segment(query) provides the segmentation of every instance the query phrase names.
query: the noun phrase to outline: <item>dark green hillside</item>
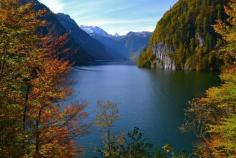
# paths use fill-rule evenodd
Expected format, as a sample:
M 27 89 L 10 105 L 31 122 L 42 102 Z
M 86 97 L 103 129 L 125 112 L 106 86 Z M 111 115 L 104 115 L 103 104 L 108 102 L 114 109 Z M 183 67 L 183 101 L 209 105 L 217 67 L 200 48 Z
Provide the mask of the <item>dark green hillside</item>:
M 217 54 L 209 53 L 212 49 L 216 47 L 217 42 L 220 37 L 214 30 L 212 26 L 218 18 L 223 20 L 227 17 L 224 12 L 224 5 L 226 4 L 226 0 L 179 0 L 163 17 L 158 23 L 155 31 L 152 36 L 149 48 L 141 55 L 139 63 L 140 66 L 150 66 L 150 61 L 148 61 L 151 55 L 157 53 L 153 49 L 156 44 L 162 44 L 168 47 L 168 52 L 162 52 L 167 54 L 175 64 L 176 69 L 184 69 L 207 70 L 217 70 L 223 62 L 217 59 Z M 157 60 L 161 64 L 165 64 L 165 61 Z

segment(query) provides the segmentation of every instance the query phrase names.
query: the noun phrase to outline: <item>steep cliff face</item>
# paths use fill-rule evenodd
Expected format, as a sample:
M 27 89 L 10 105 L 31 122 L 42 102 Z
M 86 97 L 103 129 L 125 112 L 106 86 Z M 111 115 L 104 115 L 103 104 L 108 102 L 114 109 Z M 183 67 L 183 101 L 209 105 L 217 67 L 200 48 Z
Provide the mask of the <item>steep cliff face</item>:
M 171 59 L 170 54 L 172 51 L 164 44 L 155 44 L 153 48 L 152 47 L 153 53 L 155 56 L 154 66 L 158 68 L 159 68 L 167 70 L 176 70 L 176 68 L 175 63 L 173 59 Z
M 221 20 L 224 21 L 227 17 L 224 11 L 224 7 L 226 4 L 227 0 L 206 0 L 202 1 L 198 0 L 179 0 L 170 10 L 166 12 L 159 22 L 158 22 L 155 30 L 150 40 L 150 43 L 147 50 L 149 52 L 142 52 L 147 55 L 141 55 L 139 61 L 141 67 L 148 65 L 153 62 L 160 63 L 155 65 L 161 65 L 160 67 L 164 69 L 179 69 L 202 70 L 216 70 L 220 68 L 222 63 L 216 54 L 212 53 L 212 50 L 216 47 L 218 42 L 221 40 L 221 36 L 213 30 L 213 25 L 215 25 L 217 20 Z M 150 57 L 155 61 L 150 62 Z M 170 55 L 170 49 L 172 53 Z M 156 57 L 152 57 L 153 54 Z M 152 55 L 150 54 L 152 51 Z

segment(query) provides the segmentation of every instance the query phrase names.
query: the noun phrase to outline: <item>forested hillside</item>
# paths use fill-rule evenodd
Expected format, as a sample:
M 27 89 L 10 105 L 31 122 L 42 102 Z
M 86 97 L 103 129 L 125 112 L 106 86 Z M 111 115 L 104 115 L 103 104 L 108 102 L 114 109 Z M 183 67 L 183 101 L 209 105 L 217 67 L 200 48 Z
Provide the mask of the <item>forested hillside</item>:
M 162 18 L 158 23 L 156 28 L 151 38 L 149 47 L 144 51 L 140 57 L 139 61 L 139 65 L 142 67 L 158 66 L 165 69 L 182 69 L 205 70 L 219 70 L 221 66 L 231 61 L 226 55 L 223 59 L 219 57 L 216 52 L 210 52 L 223 41 L 219 40 L 222 37 L 214 31 L 213 24 L 215 24 L 217 19 L 221 20 L 225 20 L 227 16 L 224 11 L 224 5 L 226 4 L 226 0 L 206 0 L 202 1 L 196 0 L 179 0 Z
M 33 0 L 35 10 L 43 10 L 47 13 L 40 17 L 44 20 L 46 25 L 42 27 L 38 28 L 37 32 L 43 35 L 43 36 L 47 36 L 50 35 L 52 39 L 50 40 L 53 41 L 62 36 L 64 36 L 64 43 L 59 47 L 57 47 L 56 53 L 58 57 L 62 59 L 69 60 L 71 64 L 78 65 L 86 65 L 97 60 L 110 60 L 112 59 L 105 49 L 105 46 L 98 41 L 90 37 L 85 31 L 81 30 L 74 20 L 70 18 L 70 17 L 63 14 L 56 14 L 51 11 L 48 7 L 41 3 L 37 0 Z M 31 1 L 29 0 L 21 0 L 22 4 L 23 4 Z M 93 45 L 93 47 L 90 46 Z
M 107 52 L 105 46 L 98 41 L 90 37 L 89 34 L 88 34 L 80 28 L 76 22 L 68 15 L 66 15 L 62 13 L 59 13 L 55 15 L 58 20 L 66 30 L 70 36 L 71 37 L 72 37 L 75 42 L 80 46 L 83 51 L 82 53 L 89 55 L 89 56 L 95 60 L 110 60 L 112 59 L 111 55 Z M 92 44 L 92 48 L 91 46 Z
M 50 35 L 51 37 L 51 41 L 55 41 L 58 37 L 64 36 L 64 43 L 59 47 L 57 47 L 56 53 L 58 57 L 67 60 L 71 61 L 71 63 L 76 64 L 83 64 L 89 61 L 91 61 L 94 59 L 72 38 L 57 18 L 55 14 L 48 8 L 43 4 L 42 4 L 36 0 L 33 0 L 34 5 L 34 9 L 39 10 L 43 10 L 47 13 L 40 18 L 45 21 L 45 25 L 39 28 L 38 27 L 38 32 L 44 36 Z M 24 4 L 25 3 L 31 2 L 28 0 L 23 0 Z
M 225 158 L 223 157 L 234 158 L 236 155 L 236 108 L 236 64 L 235 62 L 236 56 L 236 1 L 235 0 L 230 0 L 228 5 L 224 8 L 229 17 L 226 22 L 219 21 L 214 27 L 215 31 L 220 34 L 223 38 L 223 44 L 219 45 L 218 50 L 213 50 L 222 56 L 231 58 L 234 62 L 231 64 L 226 66 L 221 75 L 222 85 L 218 87 L 213 87 L 206 91 L 206 93 L 203 97 L 193 100 L 190 104 L 191 106 L 187 109 L 186 113 L 187 117 L 184 125 L 184 129 L 191 130 L 197 137 L 201 141 L 196 144 L 195 153 L 198 157 L 208 157 Z
M 146 139 L 138 127 L 127 133 L 114 131 L 119 127 L 115 122 L 120 120 L 117 105 L 110 101 L 97 101 L 97 110 L 85 110 L 87 103 L 74 103 L 75 98 L 72 94 L 73 101 L 72 103 L 67 99 L 72 93 L 70 75 L 72 67 L 69 61 L 73 62 L 85 59 L 90 59 L 91 55 L 80 56 L 83 49 L 73 38 L 68 35 L 69 26 L 66 30 L 52 12 L 43 5 L 34 1 L 24 0 L 0 0 L 0 11 L 0 158 L 74 158 L 83 157 L 85 150 L 80 147 L 80 137 L 88 133 L 98 131 L 92 124 L 100 128 L 102 145 L 92 136 L 92 142 L 85 142 L 88 144 L 97 145 L 95 151 L 103 158 L 186 158 L 190 157 L 209 158 L 236 158 L 236 152 L 236 39 L 236 0 L 179 0 L 176 5 L 167 12 L 158 24 L 157 28 L 152 37 L 150 46 L 141 54 L 139 62 L 140 66 L 159 66 L 163 68 L 206 70 L 222 70 L 221 77 L 221 85 L 208 89 L 204 95 L 189 102 L 186 112 L 186 118 L 181 130 L 193 132 L 197 138 L 194 147 L 193 153 L 178 152 L 168 144 L 155 147 L 146 141 L 152 140 Z M 186 80 L 179 78 L 183 85 L 179 89 L 174 86 L 179 84 L 167 82 L 173 89 L 167 90 L 174 94 L 173 100 L 166 90 L 156 84 L 142 84 L 145 80 L 141 77 L 141 81 L 136 83 L 134 79 L 125 78 L 132 75 L 125 70 L 121 78 L 113 76 L 119 69 L 112 68 L 112 78 L 117 78 L 125 85 L 124 89 L 130 89 L 135 101 L 132 108 L 132 101 L 124 109 L 136 114 L 139 108 L 142 113 L 131 119 L 154 121 L 149 124 L 143 123 L 152 134 L 153 122 L 161 123 L 154 133 L 165 131 L 164 135 L 170 135 L 164 126 L 174 121 L 171 116 L 179 107 L 167 110 L 167 115 L 163 118 L 169 122 L 160 122 L 142 108 L 146 106 L 150 112 L 158 111 L 157 117 L 162 117 L 166 114 L 162 110 L 164 106 L 168 106 L 170 102 L 177 105 L 178 97 L 185 96 L 179 92 L 198 93 L 196 89 L 186 84 Z M 95 85 L 99 85 L 98 93 L 105 94 L 106 89 L 111 88 L 108 93 L 115 92 L 115 98 L 122 102 L 130 97 L 125 91 L 117 89 L 121 84 L 112 80 L 115 86 L 111 86 L 106 71 L 87 69 L 80 69 L 90 75 L 94 72 L 96 81 L 84 89 L 89 89 Z M 163 75 L 157 75 L 141 70 L 149 82 L 152 77 L 155 81 L 154 75 L 158 78 Z M 168 100 L 162 104 L 156 101 L 163 99 L 156 98 L 154 93 L 165 96 Z M 90 122 L 86 122 L 87 111 L 96 116 Z M 106 79 L 104 85 L 98 82 L 99 74 L 104 75 Z M 154 108 L 150 108 L 147 104 L 152 104 L 145 96 L 154 98 Z M 137 97 L 144 101 L 141 108 L 136 105 L 139 101 Z M 199 75 L 197 79 L 191 78 L 191 85 L 199 81 Z M 182 90 L 183 86 L 193 89 L 193 91 Z M 127 117 L 121 113 L 126 122 L 132 117 Z M 136 50 L 128 39 L 127 44 Z M 135 70 L 134 78 L 140 77 Z M 126 127 L 135 126 L 133 122 Z M 143 92 L 138 97 L 135 93 Z M 155 108 L 160 105 L 161 111 Z M 128 87 L 127 83 L 131 83 L 132 87 Z M 178 142 L 186 141 L 178 138 Z M 157 140 L 161 141 L 162 134 Z M 159 87 L 158 91 L 152 87 Z M 178 80 L 179 75 L 173 79 Z M 122 71 L 126 68 L 122 65 Z M 147 89 L 152 90 L 148 94 Z M 93 97 L 93 93 L 87 93 Z M 138 92 L 134 87 L 139 88 Z M 82 77 L 76 76 L 77 79 Z M 123 123 L 119 124 L 124 127 Z

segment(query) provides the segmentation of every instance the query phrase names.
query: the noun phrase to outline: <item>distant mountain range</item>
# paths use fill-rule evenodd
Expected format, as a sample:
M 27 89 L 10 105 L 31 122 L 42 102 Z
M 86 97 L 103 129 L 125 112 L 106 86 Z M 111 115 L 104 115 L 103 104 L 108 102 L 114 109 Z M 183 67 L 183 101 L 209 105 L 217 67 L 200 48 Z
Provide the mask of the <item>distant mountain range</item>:
M 82 65 L 99 61 L 126 61 L 130 60 L 131 54 L 138 55 L 143 48 L 147 47 L 151 32 L 143 32 L 137 33 L 131 32 L 124 36 L 115 35 L 111 35 L 99 27 L 83 26 L 80 27 L 70 16 L 62 13 L 57 14 L 53 13 L 50 9 L 43 4 L 36 0 L 32 0 L 34 1 L 36 10 L 46 10 L 47 14 L 42 17 L 46 22 L 46 26 L 40 29 L 40 32 L 45 35 L 50 35 L 51 37 L 56 39 L 61 36 L 67 34 L 63 47 L 58 48 L 57 56 L 61 58 L 68 60 L 75 65 Z M 30 1 L 28 0 L 21 0 L 22 4 Z
M 89 35 L 103 44 L 104 44 L 107 49 L 108 52 L 112 52 L 118 56 L 125 59 L 129 60 L 133 60 L 136 56 L 139 56 L 140 52 L 145 48 L 146 48 L 149 42 L 149 40 L 151 36 L 151 32 L 129 32 L 128 34 L 124 35 L 115 34 L 115 35 L 108 34 L 107 32 L 100 28 L 96 26 L 83 26 L 82 24 L 81 29 L 82 29 L 88 33 Z
M 86 51 L 86 53 L 94 59 L 97 60 L 110 60 L 114 59 L 111 54 L 109 54 L 106 50 L 105 46 L 101 43 L 93 38 L 79 27 L 76 22 L 72 19 L 71 19 L 69 15 L 64 15 L 66 14 L 58 13 L 60 14 L 56 14 L 56 16 L 58 20 L 66 30 L 67 32 L 70 36 L 82 49 Z
M 89 26 L 81 25 L 80 27 L 91 36 L 94 37 L 97 35 L 108 37 L 112 37 L 113 36 L 107 33 L 107 32 L 100 28 L 96 26 Z

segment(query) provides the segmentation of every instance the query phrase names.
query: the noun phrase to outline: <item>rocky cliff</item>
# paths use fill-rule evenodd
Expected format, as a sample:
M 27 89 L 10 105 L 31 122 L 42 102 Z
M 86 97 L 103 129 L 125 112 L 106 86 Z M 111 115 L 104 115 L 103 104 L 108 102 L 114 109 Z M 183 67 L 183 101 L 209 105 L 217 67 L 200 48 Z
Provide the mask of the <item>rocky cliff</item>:
M 154 64 L 155 66 L 156 67 L 167 70 L 175 70 L 176 68 L 174 60 L 171 59 L 170 54 L 172 51 L 164 44 L 155 44 L 153 48 L 152 47 L 153 53 L 155 56 Z
M 210 70 L 217 71 L 221 66 L 222 62 L 219 58 L 217 54 L 212 52 L 217 46 L 221 42 L 222 38 L 218 33 L 216 33 L 213 27 L 217 22 L 217 20 L 225 21 L 227 16 L 224 11 L 224 7 L 226 4 L 226 0 L 206 0 L 202 1 L 198 0 L 179 0 L 171 9 L 167 11 L 157 24 L 156 28 L 150 40 L 150 44 L 146 50 L 140 57 L 139 62 L 139 67 L 147 67 L 153 65 L 149 63 L 156 63 L 154 64 L 164 69 L 178 69 L 201 70 Z M 150 61 L 151 58 L 154 61 Z

